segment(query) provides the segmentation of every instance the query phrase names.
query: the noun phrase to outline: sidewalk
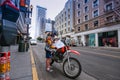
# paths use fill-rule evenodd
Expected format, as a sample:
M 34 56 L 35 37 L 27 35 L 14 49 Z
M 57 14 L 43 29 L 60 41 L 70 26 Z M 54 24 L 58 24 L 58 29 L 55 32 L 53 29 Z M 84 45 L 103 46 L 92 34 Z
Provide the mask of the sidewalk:
M 16 44 L 15 46 L 11 46 L 10 48 L 11 54 L 11 59 L 10 63 L 11 61 L 11 65 L 10 76 L 11 80 L 32 80 L 32 67 L 31 62 L 30 51 L 26 52 L 18 52 L 18 47 Z

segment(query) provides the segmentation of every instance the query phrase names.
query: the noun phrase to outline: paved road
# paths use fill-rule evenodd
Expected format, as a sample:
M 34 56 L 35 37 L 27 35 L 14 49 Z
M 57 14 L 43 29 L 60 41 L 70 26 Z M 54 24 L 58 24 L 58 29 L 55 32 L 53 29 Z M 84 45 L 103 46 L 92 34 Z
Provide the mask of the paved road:
M 54 71 L 50 73 L 48 72 L 46 72 L 45 67 L 45 58 L 44 45 L 43 44 L 39 44 L 35 46 L 32 46 L 32 50 L 34 55 L 35 60 L 38 73 L 39 79 L 40 80 L 72 80 L 72 79 L 67 78 L 63 73 L 62 68 L 62 64 L 58 64 L 58 63 L 53 64 L 53 69 Z M 95 78 L 88 75 L 84 72 L 82 72 L 80 76 L 77 78 L 73 80 L 96 80 L 98 79 L 95 79 Z
M 98 48 L 94 48 L 80 47 L 72 47 L 72 49 L 74 49 L 80 52 L 81 53 L 81 57 L 77 57 L 81 63 L 83 68 L 83 71 L 91 75 L 92 76 L 93 76 L 99 80 L 120 80 L 120 52 L 116 51 L 107 50 Z

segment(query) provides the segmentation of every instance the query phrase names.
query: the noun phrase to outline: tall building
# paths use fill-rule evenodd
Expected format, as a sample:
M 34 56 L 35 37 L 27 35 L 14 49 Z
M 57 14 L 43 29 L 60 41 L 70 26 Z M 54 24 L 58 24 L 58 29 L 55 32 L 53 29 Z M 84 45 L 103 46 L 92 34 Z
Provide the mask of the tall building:
M 46 18 L 46 10 L 48 9 L 38 6 L 36 6 L 36 24 L 35 28 L 36 26 L 35 38 L 39 37 L 43 38 L 45 31 L 45 26 L 46 20 L 45 22 Z
M 74 0 L 68 0 L 65 5 L 63 10 L 55 17 L 55 27 L 58 31 L 59 38 L 60 37 L 66 37 L 66 35 L 70 35 L 74 33 L 72 32 L 74 27 L 73 28 L 74 22 L 74 10 L 73 12 L 74 8 L 73 10 L 74 6 Z
M 120 12 L 119 14 L 120 10 L 120 0 L 75 0 L 75 24 L 74 29 L 75 27 L 75 32 L 76 32 L 74 36 L 78 41 L 78 42 L 84 44 L 82 45 L 91 46 L 105 46 L 120 47 Z

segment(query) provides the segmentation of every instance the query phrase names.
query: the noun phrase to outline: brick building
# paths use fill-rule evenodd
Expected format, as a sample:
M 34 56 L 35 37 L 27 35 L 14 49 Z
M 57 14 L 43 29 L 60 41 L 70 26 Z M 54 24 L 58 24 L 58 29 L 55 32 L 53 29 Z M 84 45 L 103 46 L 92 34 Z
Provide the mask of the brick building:
M 105 46 L 120 47 L 120 12 L 120 0 L 75 0 L 75 17 L 74 15 L 75 21 L 74 27 L 75 29 L 75 34 L 71 36 L 73 37 L 77 40 L 80 45 L 81 43 L 86 46 Z

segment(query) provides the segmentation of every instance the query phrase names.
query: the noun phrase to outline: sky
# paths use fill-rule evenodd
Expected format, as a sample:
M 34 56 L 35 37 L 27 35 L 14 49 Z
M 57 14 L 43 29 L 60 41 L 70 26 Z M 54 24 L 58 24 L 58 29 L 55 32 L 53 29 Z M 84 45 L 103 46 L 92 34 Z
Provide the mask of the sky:
M 38 5 L 47 9 L 46 13 L 47 11 L 47 16 L 46 14 L 47 18 L 51 18 L 50 19 L 54 20 L 54 17 L 64 8 L 65 2 L 68 0 L 31 0 L 31 4 L 35 7 L 37 5 Z M 34 12 L 33 11 L 33 13 L 34 13 Z
M 36 5 L 43 7 L 47 9 L 46 12 L 46 17 L 52 19 L 50 20 L 54 20 L 54 19 L 58 14 L 59 12 L 60 14 L 61 9 L 62 11 L 64 7 L 66 2 L 68 1 L 66 0 L 31 0 L 31 4 L 33 5 L 33 9 L 32 22 L 30 32 L 30 33 L 33 38 L 35 31 L 35 20 L 34 16 L 36 15 L 36 10 L 35 9 Z

